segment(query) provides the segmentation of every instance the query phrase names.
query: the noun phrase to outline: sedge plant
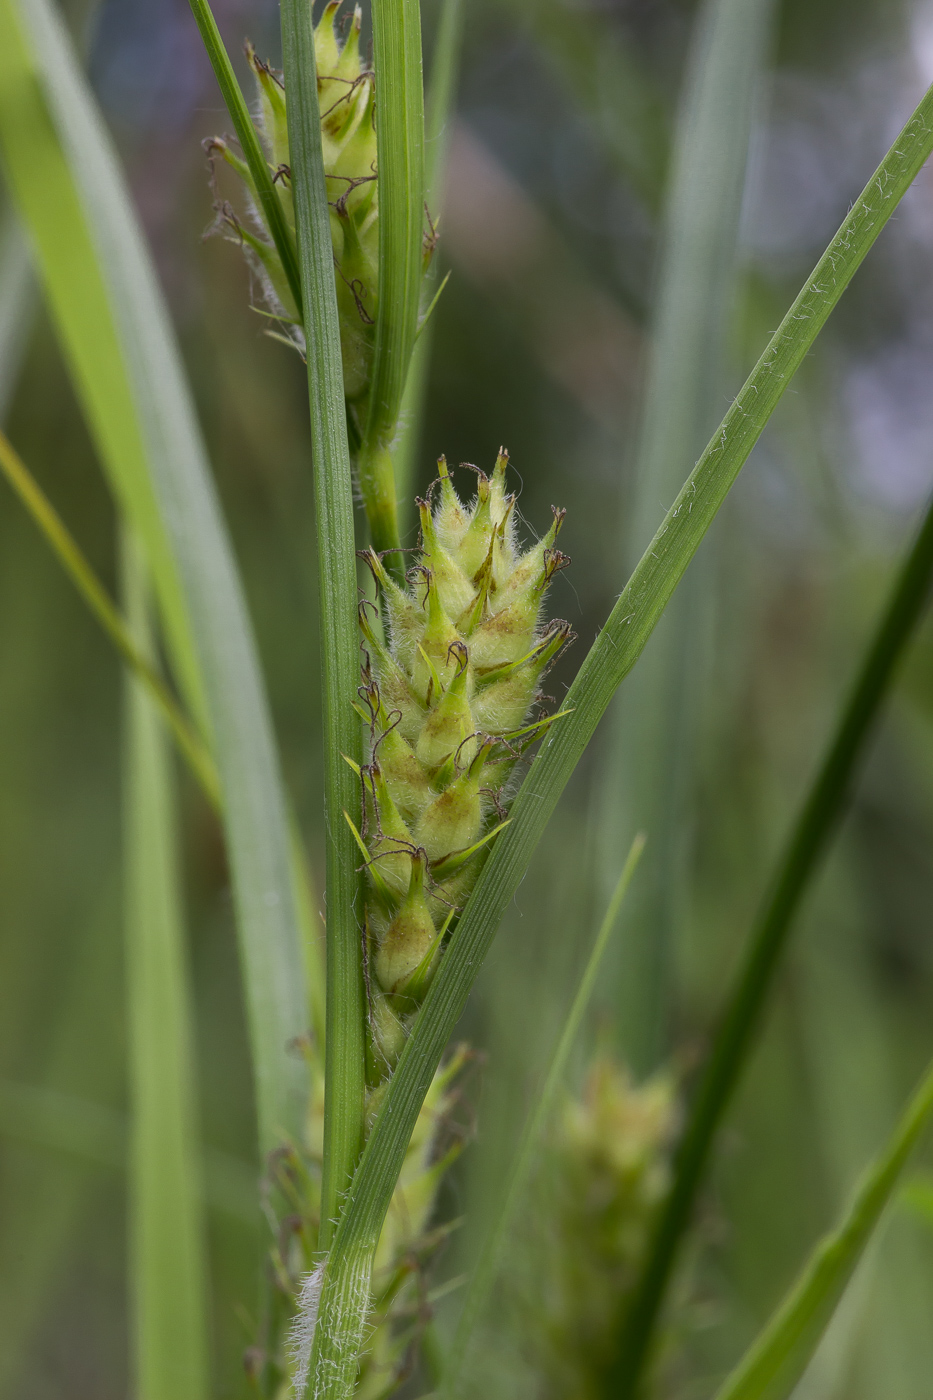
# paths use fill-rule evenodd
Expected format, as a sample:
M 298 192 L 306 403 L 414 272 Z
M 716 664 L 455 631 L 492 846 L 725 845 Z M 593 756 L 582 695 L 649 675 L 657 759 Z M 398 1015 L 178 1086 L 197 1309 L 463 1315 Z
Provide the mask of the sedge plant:
M 171 676 L 163 677 L 137 592 L 127 626 L 14 454 L 1 442 L 4 467 L 132 668 L 140 763 L 159 749 L 164 721 L 223 817 L 235 893 L 270 1231 L 261 1320 L 247 1375 L 262 1396 L 382 1397 L 403 1383 L 419 1343 L 446 1391 L 457 1392 L 469 1353 L 462 1337 L 447 1371 L 430 1334 L 422 1266 L 446 1232 L 431 1219 L 443 1175 L 460 1148 L 450 1115 L 465 1053 L 442 1060 L 481 964 L 548 820 L 611 698 L 636 661 L 777 403 L 866 254 L 933 149 L 933 94 L 928 92 L 853 206 L 655 532 L 556 713 L 536 715 L 542 674 L 570 638 L 569 625 L 545 620 L 544 593 L 566 561 L 556 544 L 562 512 L 538 541 L 521 542 L 505 452 L 463 499 L 444 460 L 420 511 L 420 543 L 409 568 L 401 561 L 393 459 L 415 343 L 426 313 L 422 285 L 435 222 L 424 210 L 424 130 L 419 6 L 412 0 L 373 0 L 373 65 L 362 55 L 360 18 L 330 3 L 316 26 L 306 0 L 282 0 L 283 75 L 248 54 L 261 101 L 255 126 L 206 0 L 191 0 L 240 142 L 211 144 L 246 186 L 246 210 L 222 202 L 219 218 L 253 258 L 266 306 L 307 364 L 320 594 L 326 824 L 325 1007 L 320 1008 L 321 964 L 241 589 L 163 305 L 106 135 L 47 0 L 0 0 L 0 151 L 88 423 L 140 557 L 140 588 L 151 578 Z M 565 1362 L 589 1326 L 587 1387 L 632 1396 L 642 1384 L 661 1304 L 713 1135 L 743 1062 L 793 915 L 838 812 L 864 739 L 920 612 L 930 574 L 930 525 L 923 530 L 802 819 L 671 1166 L 665 1164 L 675 1115 L 660 1095 L 635 1192 L 636 1250 L 598 1274 L 574 1182 L 599 1180 L 611 1197 L 620 1180 L 608 1126 L 643 1101 L 617 1065 L 597 1062 L 581 1099 L 565 1105 L 554 1138 L 559 1206 L 578 1251 L 549 1266 L 567 1283 L 546 1326 Z M 778 1395 L 773 1377 L 800 1375 L 802 1337 L 835 1300 L 931 1107 L 926 1083 L 844 1223 L 725 1393 Z M 154 773 L 131 790 L 138 833 L 174 819 Z M 190 1181 L 178 1237 L 200 1270 Z M 143 927 L 166 892 L 138 880 L 134 915 Z M 357 545 L 372 576 L 377 602 L 358 605 Z M 176 1018 L 186 1001 L 178 959 L 166 994 Z M 151 1220 L 157 1191 L 140 1169 L 141 1210 Z M 579 1306 L 598 1277 L 613 1307 Z M 185 1091 L 177 1093 L 173 1132 L 192 1114 Z M 203 1386 L 203 1350 L 193 1334 L 191 1374 Z M 365 505 L 368 539 L 357 538 L 354 489 Z M 157 1248 L 140 1233 L 143 1279 Z

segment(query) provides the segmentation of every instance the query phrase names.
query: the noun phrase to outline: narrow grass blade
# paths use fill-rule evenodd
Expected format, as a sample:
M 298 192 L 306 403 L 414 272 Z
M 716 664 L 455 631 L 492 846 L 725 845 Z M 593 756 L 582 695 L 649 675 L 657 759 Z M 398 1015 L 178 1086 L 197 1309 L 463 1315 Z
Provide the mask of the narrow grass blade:
M 695 460 L 716 423 L 725 378 L 724 351 L 735 301 L 736 249 L 750 133 L 770 28 L 774 0 L 707 0 L 696 18 L 675 139 L 631 499 L 625 504 L 629 559 L 635 563 L 655 530 L 658 502 L 673 500 L 682 482 L 684 462 Z M 664 1052 L 677 921 L 682 911 L 687 852 L 682 809 L 690 789 L 694 733 L 687 678 L 695 669 L 707 574 L 694 566 L 689 589 L 680 590 L 613 713 L 609 761 L 603 768 L 595 844 L 601 850 L 604 890 L 609 890 L 631 832 L 644 829 L 651 843 L 630 900 L 619 987 L 619 1035 L 626 1057 L 638 1076 L 652 1072 Z
M 699 1085 L 676 1157 L 672 1189 L 661 1211 L 638 1287 L 621 1323 L 619 1352 L 612 1373 L 612 1393 L 620 1398 L 635 1395 L 656 1322 L 716 1132 L 743 1067 L 795 915 L 846 802 L 856 769 L 905 649 L 922 614 L 933 577 L 933 503 L 902 566 L 811 789 L 805 799 L 756 924 Z
M 172 758 L 162 721 L 145 688 L 132 676 L 127 676 L 124 792 L 125 850 L 125 911 L 130 1094 L 132 1127 L 129 1200 L 136 1387 L 140 1400 L 205 1400 L 209 1392 L 206 1299 L 206 1239 L 198 1176 L 200 1150 L 196 1125 L 193 1033 L 184 937 Z M 125 606 L 135 644 L 151 662 L 154 653 L 148 584 L 142 551 L 126 532 L 123 542 L 122 569 Z
M 287 224 L 281 202 L 274 187 L 272 174 L 222 38 L 207 0 L 190 0 L 190 5 L 251 175 L 267 226 L 274 240 L 296 307 L 302 307 L 302 296 L 295 241 Z
M 0 429 L 0 469 L 24 505 L 56 556 L 123 659 L 148 691 L 152 701 L 160 711 L 196 780 L 213 806 L 219 809 L 220 801 L 219 783 L 212 759 L 203 742 L 156 670 L 136 643 L 128 626 L 65 525 L 2 431 Z
M 799 1277 L 761 1334 L 717 1393 L 715 1400 L 785 1400 L 803 1375 L 896 1186 L 904 1166 L 933 1111 L 933 1069 L 931 1065 L 880 1156 L 866 1169 L 846 1215 L 837 1228 L 821 1240 Z
M 555 1049 L 537 1100 L 529 1113 L 501 1203 L 489 1229 L 467 1291 L 454 1339 L 446 1360 L 443 1395 L 453 1397 L 458 1393 L 472 1333 L 487 1303 L 496 1275 L 508 1230 L 519 1201 L 526 1187 L 534 1161 L 534 1155 L 543 1136 L 602 963 L 611 936 L 618 926 L 618 917 L 645 845 L 644 836 L 635 837 L 611 898 Z
M 301 1058 L 288 1047 L 307 1029 L 298 923 L 291 872 L 288 827 L 273 734 L 246 608 L 171 325 L 113 147 L 50 0 L 0 0 L 0 156 L 33 247 L 34 259 L 99 455 L 125 515 L 145 548 L 175 667 L 185 698 L 210 739 L 220 776 L 255 1076 L 260 1143 L 265 1152 L 303 1131 L 306 1073 Z
M 327 1248 L 342 1196 L 352 1176 L 362 1144 L 365 1083 L 365 1004 L 361 956 L 359 859 L 342 812 L 358 809 L 359 784 L 344 757 L 360 760 L 360 727 L 353 707 L 359 680 L 359 652 L 352 484 L 345 415 L 338 317 L 322 148 L 311 10 L 305 0 L 284 0 L 281 9 L 283 51 L 288 105 L 291 165 L 302 281 L 314 474 L 321 609 L 326 823 L 327 976 L 324 1152 L 320 1247 Z
M 314 907 L 314 882 L 296 819 L 292 813 L 290 824 L 290 842 L 292 850 L 292 872 L 295 891 L 295 904 L 299 914 L 306 987 L 306 996 L 312 1031 L 318 1050 L 325 1045 L 326 1004 L 326 972 L 324 952 L 324 932 L 320 916 Z
M 359 463 L 359 479 L 376 550 L 399 548 L 397 508 L 391 451 L 396 434 L 417 329 L 422 280 L 424 183 L 424 122 L 420 14 L 419 0 L 373 0 L 372 11 L 377 103 L 379 230 L 379 295 L 369 412 Z M 400 569 L 400 559 L 396 555 L 386 563 Z
M 665 518 L 590 651 L 566 697 L 564 708 L 572 711 L 545 740 L 512 806 L 512 824 L 503 832 L 474 889 L 407 1042 L 370 1135 L 343 1213 L 323 1281 L 318 1330 L 343 1348 L 342 1361 L 317 1377 L 316 1400 L 342 1400 L 354 1383 L 355 1363 L 347 1358 L 363 1334 L 372 1259 L 386 1211 L 421 1104 L 506 907 L 516 891 L 550 815 L 615 690 L 629 672 L 781 396 L 855 272 L 933 148 L 933 89 L 929 90 L 851 210 L 773 337 Z
M 437 223 L 442 223 L 443 211 L 440 203 L 445 179 L 451 122 L 454 106 L 463 30 L 464 10 L 463 0 L 441 0 L 440 16 L 431 62 L 426 98 L 425 131 L 425 199 L 431 218 Z M 400 514 L 407 509 L 412 492 L 416 456 L 421 435 L 434 332 L 434 318 L 419 334 L 412 356 L 402 404 L 399 441 L 394 451 L 394 474 Z M 428 274 L 428 287 L 436 284 L 438 253 Z

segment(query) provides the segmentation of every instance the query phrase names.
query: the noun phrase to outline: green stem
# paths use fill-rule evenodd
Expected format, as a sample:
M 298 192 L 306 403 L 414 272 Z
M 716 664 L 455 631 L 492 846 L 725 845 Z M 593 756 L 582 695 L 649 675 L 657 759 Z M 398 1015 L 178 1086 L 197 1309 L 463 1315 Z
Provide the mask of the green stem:
M 207 0 L 190 0 L 190 5 L 232 121 L 260 203 L 266 223 L 278 251 L 299 315 L 302 307 L 302 291 L 295 241 L 288 226 L 281 202 L 273 184 L 270 168 L 215 20 Z
M 420 1107 L 503 915 L 517 889 L 555 805 L 615 691 L 635 662 L 772 412 L 861 262 L 933 149 L 933 91 L 931 87 L 858 199 L 771 340 L 658 530 L 584 662 L 566 698 L 567 716 L 549 732 L 513 804 L 511 825 L 501 834 L 470 898 L 404 1048 L 369 1138 L 342 1216 L 323 1281 L 315 1348 L 320 1361 L 316 1400 L 342 1400 L 354 1384 L 356 1360 L 347 1359 L 363 1329 L 372 1256 Z
M 419 0 L 372 0 L 374 63 L 376 73 L 379 223 L 379 289 L 372 382 L 368 417 L 358 467 L 360 486 L 366 506 L 374 548 L 378 551 L 399 549 L 396 493 L 391 451 L 396 434 L 417 329 L 422 277 L 424 180 L 424 125 L 420 16 Z M 397 572 L 401 564 L 397 556 L 387 561 Z
M 360 732 L 353 705 L 358 681 L 357 591 L 351 469 L 348 450 L 338 318 L 322 148 L 311 9 L 305 0 L 282 0 L 281 17 L 293 184 L 302 279 L 314 472 L 321 610 L 327 852 L 326 869 L 326 946 L 327 956 L 324 1150 L 320 1247 L 329 1247 L 341 1197 L 350 1182 L 361 1148 L 365 1083 L 365 1002 L 362 976 L 358 858 L 343 811 L 355 812 L 360 801 L 358 784 L 343 755 L 359 760 Z
M 933 576 L 933 503 L 901 569 L 818 774 L 797 819 L 771 889 L 752 932 L 744 963 L 729 999 L 677 1153 L 673 1185 L 659 1216 L 639 1285 L 624 1318 L 617 1357 L 610 1371 L 607 1392 L 618 1398 L 635 1396 L 661 1307 L 717 1129 L 741 1073 L 795 915 L 847 799 L 853 775 L 905 647 L 921 615 Z

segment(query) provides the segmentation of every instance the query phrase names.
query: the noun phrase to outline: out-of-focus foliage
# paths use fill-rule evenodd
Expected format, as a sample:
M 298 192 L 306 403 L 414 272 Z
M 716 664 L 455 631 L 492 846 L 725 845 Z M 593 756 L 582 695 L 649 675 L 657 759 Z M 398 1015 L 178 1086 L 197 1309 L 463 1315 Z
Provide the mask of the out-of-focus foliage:
M 673 1084 L 662 1077 L 637 1088 L 617 1059 L 604 1051 L 590 1065 L 578 1095 L 566 1095 L 539 1156 L 535 1190 L 503 1261 L 501 1284 L 496 1296 L 496 1323 L 470 1357 L 481 1384 L 510 1373 L 517 1394 L 552 1398 L 598 1396 L 604 1371 L 612 1353 L 617 1299 L 631 1293 L 656 1208 L 669 1181 L 668 1153 L 677 1123 Z
M 440 301 L 416 489 L 428 486 L 438 453 L 483 464 L 506 442 L 523 485 L 519 509 L 533 523 L 547 518 L 551 500 L 572 506 L 560 543 L 575 565 L 555 581 L 552 606 L 588 642 L 624 583 L 620 554 L 668 149 L 694 9 L 686 0 L 486 0 L 471 7 L 439 256 L 454 274 Z M 696 721 L 684 789 L 692 852 L 678 903 L 670 1061 L 688 1071 L 718 1005 L 766 871 L 815 760 L 915 512 L 933 481 L 933 186 L 925 173 L 882 238 L 781 408 L 703 551 L 710 578 L 687 697 Z M 124 1185 L 119 1168 L 125 1077 L 119 886 L 119 665 L 6 489 L 0 507 L 0 1396 L 108 1400 L 126 1393 Z M 737 1103 L 703 1208 L 670 1395 L 709 1395 L 795 1275 L 813 1237 L 834 1218 L 855 1173 L 881 1141 L 928 1051 L 933 996 L 933 639 L 927 629 L 914 651 L 829 866 L 801 922 L 768 1028 Z M 202 239 L 213 215 L 202 141 L 225 125 L 209 68 L 183 0 L 103 0 L 91 33 L 89 70 L 120 142 L 183 343 L 256 625 L 288 776 L 315 866 L 322 865 L 321 767 L 310 477 L 303 366 L 249 309 L 249 277 L 236 250 Z M 744 206 L 727 390 L 740 378 L 933 71 L 933 10 L 926 0 L 784 0 L 768 83 L 762 85 Z M 606 752 L 596 743 L 553 823 L 487 967 L 465 1031 L 486 1056 L 469 1111 L 481 1129 L 443 1190 L 444 1219 L 484 1210 L 495 1194 L 593 925 L 591 795 Z M 210 1156 L 214 1391 L 221 1397 L 243 1393 L 242 1352 L 255 1336 L 259 1225 L 242 1206 L 255 1138 L 227 875 L 216 821 L 183 775 L 186 892 L 195 981 L 203 1131 Z M 924 1400 L 932 1368 L 933 1232 L 919 1209 L 896 1208 L 806 1380 L 807 1397 Z M 102 574 L 113 584 L 115 522 L 41 309 L 29 331 L 6 427 Z M 275 62 L 275 6 L 228 0 L 217 14 L 232 53 L 246 36 Z M 612 1043 L 618 985 L 606 974 L 574 1083 L 600 1037 Z M 534 1211 L 514 1228 L 548 1258 L 557 1212 Z M 454 1235 L 437 1279 L 456 1280 L 471 1243 Z M 576 662 L 572 649 L 547 679 L 558 703 Z M 484 1396 L 515 1394 L 512 1371 L 484 1377 Z M 531 1201 L 548 1190 L 547 1153 Z M 424 0 L 429 43 L 436 9 Z

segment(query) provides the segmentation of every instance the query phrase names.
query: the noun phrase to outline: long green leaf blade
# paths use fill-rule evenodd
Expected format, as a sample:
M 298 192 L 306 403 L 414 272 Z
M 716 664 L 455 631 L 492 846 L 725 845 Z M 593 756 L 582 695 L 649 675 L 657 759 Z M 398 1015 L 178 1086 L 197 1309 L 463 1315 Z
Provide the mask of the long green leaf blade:
M 716 1395 L 715 1400 L 786 1400 L 804 1373 L 897 1184 L 901 1172 L 933 1110 L 933 1067 L 929 1068 L 882 1153 L 865 1171 L 846 1215 L 837 1228 L 820 1241 L 800 1275 L 767 1325 Z
M 359 785 L 344 757 L 359 760 L 360 728 L 353 708 L 359 676 L 359 657 L 352 484 L 344 403 L 342 362 L 317 90 L 315 49 L 310 6 L 302 0 L 284 0 L 281 10 L 292 175 L 302 280 L 315 491 L 321 609 L 326 823 L 327 979 L 324 1154 L 320 1246 L 327 1248 L 343 1194 L 352 1176 L 362 1144 L 365 1081 L 365 1012 L 359 912 L 361 883 L 353 838 L 341 813 L 356 811 L 360 800 Z
M 511 825 L 504 831 L 478 881 L 404 1049 L 358 1169 L 323 1280 L 318 1327 L 350 1347 L 362 1335 L 372 1255 L 420 1106 L 506 907 L 515 892 L 558 799 L 615 690 L 636 661 L 646 641 L 781 396 L 855 272 L 933 148 L 933 92 L 931 88 L 854 205 L 773 337 L 665 518 L 585 660 L 563 706 L 572 712 L 548 736 L 514 802 Z M 354 1373 L 347 1363 L 322 1377 L 315 1395 L 334 1400 L 348 1393 Z
M 305 1067 L 289 1045 L 308 1028 L 283 792 L 268 711 L 246 608 L 167 312 L 115 153 L 57 16 L 46 0 L 0 0 L 0 150 L 69 365 L 105 470 L 127 517 L 145 546 L 177 669 L 189 698 L 206 697 L 196 712 L 207 719 L 221 780 L 255 1076 L 260 1143 L 264 1152 L 303 1131 Z
M 129 1199 L 136 1386 L 138 1400 L 205 1400 L 209 1393 L 206 1300 L 205 1224 L 198 1178 L 199 1158 L 195 1110 L 193 1032 L 185 951 L 172 756 L 161 718 L 144 686 L 128 673 L 126 683 L 125 790 L 125 907 L 130 1080 L 132 1131 Z M 123 588 L 127 615 L 135 643 L 152 664 L 153 650 L 148 582 L 142 551 L 126 532 L 123 543 Z

